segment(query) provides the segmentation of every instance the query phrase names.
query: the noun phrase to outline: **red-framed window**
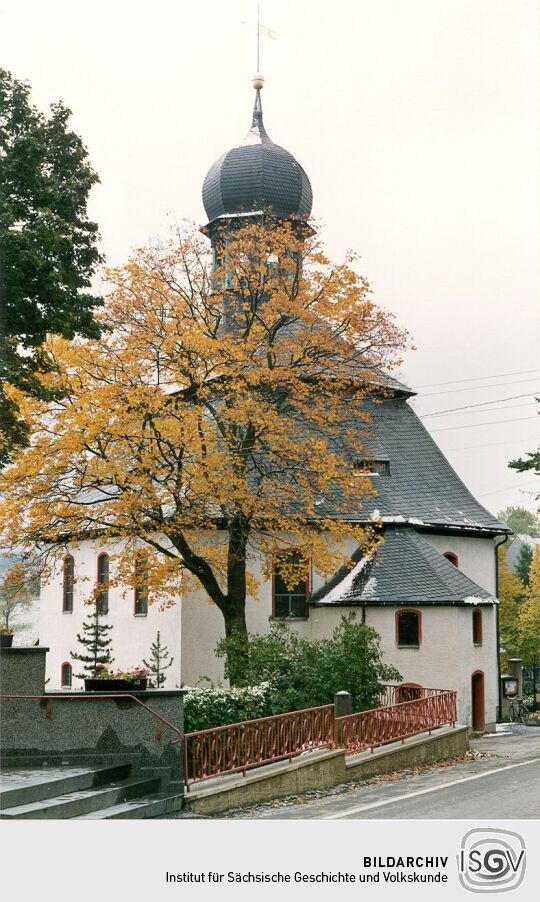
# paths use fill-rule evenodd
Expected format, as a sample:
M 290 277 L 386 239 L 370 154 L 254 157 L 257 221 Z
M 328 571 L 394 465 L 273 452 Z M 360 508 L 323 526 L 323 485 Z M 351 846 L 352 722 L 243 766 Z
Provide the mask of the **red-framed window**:
M 134 614 L 140 616 L 146 616 L 148 612 L 148 584 L 149 580 L 148 561 L 146 554 L 141 553 L 137 559 L 135 566 L 135 579 L 134 602 Z
M 272 588 L 272 617 L 277 618 L 294 618 L 305 619 L 308 613 L 307 600 L 310 591 L 309 580 L 309 569 L 306 564 L 305 576 L 299 579 L 292 585 L 288 584 L 283 578 L 277 565 L 273 569 Z M 291 557 L 298 558 L 296 552 L 291 552 Z
M 96 597 L 97 610 L 99 614 L 107 614 L 109 607 L 109 592 L 108 588 L 109 576 L 109 556 L 105 553 L 101 553 L 97 559 L 97 585 L 98 591 Z
M 412 609 L 404 609 L 396 612 L 395 619 L 396 641 L 397 646 L 401 648 L 420 648 L 422 637 L 422 625 L 421 620 L 422 616 L 420 611 Z
M 67 612 L 71 613 L 73 610 L 74 584 L 74 559 L 71 555 L 67 555 L 63 561 L 63 579 L 62 608 L 63 612 Z
M 480 609 L 475 609 L 472 613 L 472 624 L 473 644 L 476 646 L 481 646 L 483 641 L 483 634 L 482 613 Z
M 458 557 L 454 552 L 448 551 L 443 553 L 443 556 L 449 560 L 456 568 L 459 564 Z
M 71 664 L 68 662 L 64 662 L 61 666 L 61 688 L 72 688 L 72 677 L 73 677 Z

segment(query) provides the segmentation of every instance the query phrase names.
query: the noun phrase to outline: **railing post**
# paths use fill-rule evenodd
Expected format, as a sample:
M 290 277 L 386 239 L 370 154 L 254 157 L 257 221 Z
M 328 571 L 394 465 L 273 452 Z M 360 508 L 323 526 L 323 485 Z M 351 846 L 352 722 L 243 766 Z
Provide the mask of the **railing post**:
M 349 715 L 353 713 L 352 696 L 348 691 L 340 691 L 334 694 L 334 715 L 336 718 Z
M 333 713 L 334 719 L 334 744 L 338 747 L 343 744 L 341 735 L 339 735 L 339 728 L 340 726 L 338 718 L 347 716 L 353 713 L 352 697 L 350 693 L 346 691 L 340 691 L 334 694 L 334 709 Z
M 184 784 L 188 793 L 190 790 L 188 770 L 188 741 L 186 736 L 184 736 L 183 746 L 184 764 Z

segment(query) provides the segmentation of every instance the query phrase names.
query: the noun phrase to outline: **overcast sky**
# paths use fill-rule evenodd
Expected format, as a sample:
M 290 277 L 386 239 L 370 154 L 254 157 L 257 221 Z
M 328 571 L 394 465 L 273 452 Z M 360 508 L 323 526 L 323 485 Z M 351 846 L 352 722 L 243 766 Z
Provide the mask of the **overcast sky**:
M 276 31 L 276 39 L 261 39 L 261 68 L 266 78 L 263 99 L 265 125 L 272 139 L 290 149 L 308 173 L 314 190 L 314 216 L 321 221 L 330 255 L 341 256 L 348 247 L 357 250 L 377 301 L 394 312 L 413 337 L 417 351 L 408 355 L 400 376 L 421 393 L 413 404 L 420 415 L 487 402 L 498 402 L 456 414 L 426 417 L 424 421 L 470 490 L 493 512 L 511 504 L 534 508 L 534 476 L 508 470 L 507 460 L 533 448 L 538 432 L 533 392 L 539 393 L 539 229 L 538 6 L 536 0 L 310 0 L 262 0 L 261 23 Z M 92 193 L 91 215 L 99 224 L 108 264 L 124 263 L 131 249 L 166 233 L 172 218 L 206 221 L 200 195 L 204 175 L 215 158 L 242 139 L 249 126 L 253 96 L 256 3 L 251 0 L 155 0 L 151 3 L 135 0 L 0 0 L 0 64 L 31 84 L 33 101 L 42 108 L 61 98 L 73 111 L 72 127 L 83 137 L 102 183 Z

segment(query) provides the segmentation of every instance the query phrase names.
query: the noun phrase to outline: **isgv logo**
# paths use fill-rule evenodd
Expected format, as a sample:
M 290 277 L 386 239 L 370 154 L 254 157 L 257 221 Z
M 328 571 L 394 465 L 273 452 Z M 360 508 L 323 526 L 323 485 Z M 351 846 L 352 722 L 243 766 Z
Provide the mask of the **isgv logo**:
M 482 893 L 498 893 L 512 890 L 518 887 L 524 879 L 526 864 L 526 845 L 520 834 L 511 831 L 499 829 L 479 828 L 468 831 L 462 839 L 460 851 L 457 857 L 460 884 L 468 891 Z

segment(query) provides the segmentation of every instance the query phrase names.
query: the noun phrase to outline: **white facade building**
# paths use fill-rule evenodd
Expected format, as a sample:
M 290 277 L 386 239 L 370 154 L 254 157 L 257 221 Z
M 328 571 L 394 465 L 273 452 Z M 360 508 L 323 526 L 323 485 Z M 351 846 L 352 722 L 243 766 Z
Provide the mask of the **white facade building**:
M 305 636 L 319 638 L 330 635 L 343 614 L 351 610 L 380 634 L 385 660 L 399 669 L 405 683 L 458 691 L 459 719 L 479 729 L 495 721 L 498 692 L 496 569 L 495 542 L 509 530 L 479 504 L 463 484 L 407 402 L 414 393 L 403 384 L 379 374 L 385 392 L 376 403 L 363 401 L 361 406 L 371 414 L 371 429 L 376 437 L 366 442 L 359 416 L 358 447 L 361 459 L 351 447 L 351 476 L 357 463 L 365 464 L 366 444 L 376 496 L 358 500 L 358 511 L 345 514 L 359 523 L 382 522 L 385 542 L 372 563 L 360 562 L 351 573 L 340 572 L 323 587 L 314 567 L 311 581 L 299 585 L 294 592 L 280 591 L 279 576 L 271 580 L 262 577 L 262 561 L 250 561 L 250 567 L 259 578 L 258 596 L 247 600 L 247 624 L 251 633 L 265 633 L 273 619 L 284 619 Z M 203 200 L 209 221 L 204 230 L 211 240 L 218 226 L 230 227 L 249 211 L 258 216 L 264 211 L 283 219 L 307 221 L 311 210 L 311 187 L 306 173 L 288 152 L 271 141 L 263 125 L 259 79 L 251 128 L 245 141 L 224 154 L 210 169 L 203 185 Z M 114 626 L 112 634 L 116 664 L 121 668 L 140 664 L 148 655 L 158 629 L 176 664 L 167 672 L 167 685 L 192 684 L 207 676 L 215 680 L 223 679 L 222 662 L 213 655 L 216 643 L 224 636 L 223 617 L 201 589 L 187 591 L 174 607 L 160 613 L 156 605 L 137 612 L 132 594 L 110 589 L 107 622 Z M 62 565 L 42 591 L 40 640 L 51 649 L 48 660 L 51 689 L 62 684 L 62 669 L 76 647 L 76 635 L 89 611 L 83 600 L 89 596 L 98 573 L 98 555 L 109 550 L 87 540 L 72 550 L 73 585 L 71 610 L 65 602 Z M 346 515 L 326 501 L 320 515 L 338 518 Z

